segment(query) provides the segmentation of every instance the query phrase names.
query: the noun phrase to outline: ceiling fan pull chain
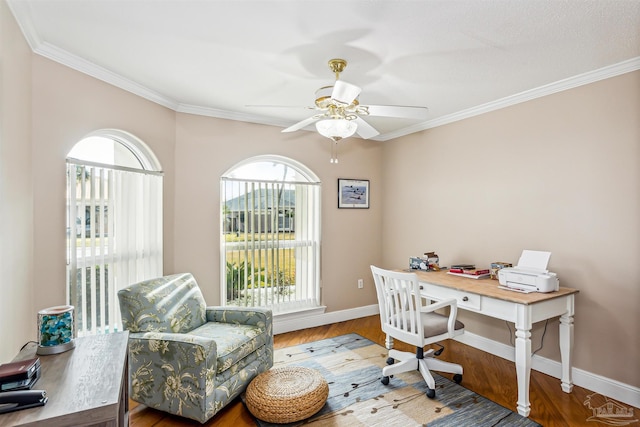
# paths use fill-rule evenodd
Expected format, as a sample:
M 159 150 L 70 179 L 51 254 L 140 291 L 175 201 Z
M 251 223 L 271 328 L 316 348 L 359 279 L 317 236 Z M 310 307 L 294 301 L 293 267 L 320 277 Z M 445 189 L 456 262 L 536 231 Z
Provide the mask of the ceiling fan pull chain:
M 330 163 L 337 164 L 338 162 L 337 153 L 338 149 L 338 145 L 336 141 L 332 141 L 330 142 L 331 146 L 331 158 Z

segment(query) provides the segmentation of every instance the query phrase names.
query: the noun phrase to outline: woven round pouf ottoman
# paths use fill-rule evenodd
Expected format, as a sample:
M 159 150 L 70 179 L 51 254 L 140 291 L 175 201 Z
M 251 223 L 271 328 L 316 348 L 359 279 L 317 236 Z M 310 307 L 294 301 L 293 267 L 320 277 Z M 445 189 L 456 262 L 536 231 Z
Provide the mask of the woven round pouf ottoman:
M 303 367 L 292 366 L 271 369 L 260 374 L 251 382 L 247 388 L 245 396 L 246 405 L 249 410 L 256 418 L 273 423 L 290 423 L 308 418 L 320 410 L 325 404 L 329 390 L 327 382 L 316 370 Z

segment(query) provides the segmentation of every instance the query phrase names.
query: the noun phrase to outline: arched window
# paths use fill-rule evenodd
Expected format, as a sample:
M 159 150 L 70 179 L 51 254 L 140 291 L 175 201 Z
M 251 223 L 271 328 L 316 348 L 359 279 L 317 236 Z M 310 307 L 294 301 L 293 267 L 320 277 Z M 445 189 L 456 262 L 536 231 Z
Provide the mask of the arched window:
M 75 307 L 77 331 L 81 335 L 121 330 L 117 291 L 133 283 L 162 275 L 162 174 L 160 165 L 154 154 L 141 140 L 126 132 L 106 129 L 94 132 L 82 139 L 72 148 L 67 157 L 67 265 L 68 303 Z
M 227 305 L 271 307 L 275 314 L 320 308 L 320 183 L 318 177 L 303 165 L 288 158 L 277 156 L 260 156 L 248 159 L 231 168 L 221 177 L 221 241 L 222 301 Z

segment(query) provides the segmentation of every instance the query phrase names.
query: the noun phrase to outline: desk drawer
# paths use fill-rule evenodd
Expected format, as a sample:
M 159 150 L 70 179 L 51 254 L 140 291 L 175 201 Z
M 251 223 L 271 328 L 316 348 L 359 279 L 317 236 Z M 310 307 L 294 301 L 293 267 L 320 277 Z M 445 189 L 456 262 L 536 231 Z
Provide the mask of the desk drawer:
M 481 309 L 481 295 L 461 291 L 454 289 L 433 285 L 423 283 L 420 285 L 422 290 L 422 296 L 426 298 L 430 298 L 437 301 L 454 298 L 457 300 L 457 306 L 460 308 L 478 311 Z

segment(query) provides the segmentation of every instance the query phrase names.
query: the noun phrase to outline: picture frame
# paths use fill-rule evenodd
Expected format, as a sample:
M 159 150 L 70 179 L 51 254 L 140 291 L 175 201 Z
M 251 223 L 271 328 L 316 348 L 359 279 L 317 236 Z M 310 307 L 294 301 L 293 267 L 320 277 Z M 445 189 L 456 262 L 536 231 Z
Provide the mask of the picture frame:
M 370 205 L 370 184 L 369 180 L 357 179 L 350 179 L 338 178 L 338 208 L 355 209 L 368 209 Z

